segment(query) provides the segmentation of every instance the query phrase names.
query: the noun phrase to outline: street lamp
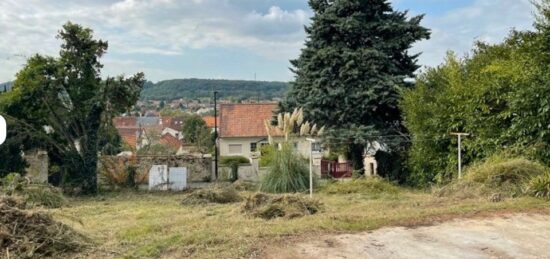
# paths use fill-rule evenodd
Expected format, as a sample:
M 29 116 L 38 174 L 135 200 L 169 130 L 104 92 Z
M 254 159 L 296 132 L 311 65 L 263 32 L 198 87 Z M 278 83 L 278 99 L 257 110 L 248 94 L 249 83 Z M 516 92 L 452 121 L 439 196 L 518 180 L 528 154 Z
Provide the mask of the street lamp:
M 310 142 L 310 150 L 309 176 L 310 194 L 310 198 L 312 198 L 313 194 L 313 159 L 312 155 L 313 151 L 313 143 L 316 143 L 316 140 L 311 138 L 306 138 L 306 140 Z

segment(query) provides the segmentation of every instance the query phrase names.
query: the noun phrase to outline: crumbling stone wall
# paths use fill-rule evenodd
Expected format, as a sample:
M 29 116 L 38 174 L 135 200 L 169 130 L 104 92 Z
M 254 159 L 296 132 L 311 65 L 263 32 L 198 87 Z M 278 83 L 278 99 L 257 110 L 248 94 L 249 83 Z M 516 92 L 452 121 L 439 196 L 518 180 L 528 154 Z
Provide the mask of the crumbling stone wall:
M 211 166 L 212 162 L 210 157 L 204 157 L 189 155 L 177 155 L 175 156 L 133 156 L 129 157 L 121 156 L 104 156 L 100 157 L 98 166 L 100 175 L 102 170 L 107 170 L 118 173 L 122 176 L 127 173 L 125 169 L 129 166 L 135 166 L 137 178 L 142 179 L 137 183 L 142 184 L 147 183 L 149 171 L 153 165 L 166 165 L 169 167 L 186 167 L 188 172 L 187 181 L 190 182 L 199 182 L 210 181 L 212 172 Z
M 32 182 L 39 183 L 48 183 L 48 172 L 49 162 L 48 155 L 46 151 L 38 150 L 33 150 L 25 153 L 24 158 L 29 165 L 26 169 L 26 175 Z

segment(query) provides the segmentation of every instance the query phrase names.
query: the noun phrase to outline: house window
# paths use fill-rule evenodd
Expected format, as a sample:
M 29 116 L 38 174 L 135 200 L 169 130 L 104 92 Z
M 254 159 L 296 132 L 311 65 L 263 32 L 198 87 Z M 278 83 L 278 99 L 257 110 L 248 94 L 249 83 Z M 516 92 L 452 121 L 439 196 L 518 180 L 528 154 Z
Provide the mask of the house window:
M 230 144 L 228 145 L 229 153 L 232 154 L 241 154 L 242 152 L 242 144 Z
M 257 150 L 257 143 L 253 142 L 255 143 L 250 143 L 250 152 L 256 152 Z
M 312 152 L 321 152 L 321 143 L 315 142 L 311 145 Z

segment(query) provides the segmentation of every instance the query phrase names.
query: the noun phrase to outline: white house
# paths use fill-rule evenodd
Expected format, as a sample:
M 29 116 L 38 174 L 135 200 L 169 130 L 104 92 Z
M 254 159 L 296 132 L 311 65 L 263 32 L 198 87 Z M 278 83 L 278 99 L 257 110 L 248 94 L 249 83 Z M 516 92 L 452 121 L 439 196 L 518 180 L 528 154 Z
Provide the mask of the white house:
M 220 104 L 220 111 L 219 138 L 219 146 L 220 156 L 243 156 L 248 158 L 252 161 L 260 156 L 260 147 L 268 144 L 268 138 L 265 126 L 264 121 L 272 118 L 278 104 L 271 103 L 252 103 L 250 104 Z M 319 143 L 312 143 L 303 138 L 295 138 L 293 141 L 294 146 L 299 153 L 307 159 L 310 155 L 310 150 L 312 150 L 315 171 L 319 172 L 321 156 Z M 274 137 L 274 141 L 278 142 L 282 141 L 282 137 Z

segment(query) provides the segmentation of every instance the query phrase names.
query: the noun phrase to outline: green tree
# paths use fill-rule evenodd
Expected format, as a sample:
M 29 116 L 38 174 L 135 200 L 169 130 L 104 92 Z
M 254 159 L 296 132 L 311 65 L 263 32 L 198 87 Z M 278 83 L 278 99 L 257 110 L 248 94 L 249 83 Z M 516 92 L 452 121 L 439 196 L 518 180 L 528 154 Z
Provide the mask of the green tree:
M 12 91 L 1 95 L 0 110 L 5 114 L 32 139 L 41 141 L 41 146 L 46 148 L 52 160 L 60 163 L 65 186 L 69 190 L 85 193 L 95 193 L 97 189 L 97 177 L 96 172 L 98 153 L 101 149 L 100 142 L 100 130 L 111 126 L 113 115 L 127 111 L 137 100 L 144 83 L 144 77 L 141 72 L 130 78 L 118 77 L 102 80 L 100 74 L 102 66 L 99 60 L 107 50 L 108 42 L 93 39 L 93 30 L 68 22 L 57 35 L 63 41 L 58 58 L 36 55 L 28 59 L 27 63 L 17 75 Z
M 457 176 L 456 140 L 448 134 L 453 131 L 467 132 L 473 134 L 464 141 L 463 163 L 467 164 L 503 152 L 539 160 L 550 166 L 550 75 L 550 9 L 546 1 L 539 5 L 539 14 L 534 31 L 512 31 L 503 43 L 495 44 L 477 43 L 471 56 L 459 59 L 451 53 L 442 65 L 436 68 L 429 69 L 418 77 L 416 88 L 404 91 L 402 107 L 404 111 L 406 125 L 412 136 L 412 147 L 410 151 L 408 164 L 411 171 L 411 182 L 422 186 L 435 182 L 447 182 Z
M 182 132 L 184 140 L 188 143 L 195 144 L 201 152 L 207 152 L 213 144 L 213 135 L 211 130 L 207 127 L 206 123 L 199 115 L 191 114 L 186 117 L 183 121 Z
M 355 168 L 362 168 L 362 153 L 366 144 L 371 141 L 384 141 L 372 135 L 396 134 L 402 130 L 400 113 L 398 106 L 401 90 L 410 86 L 405 80 L 414 76 L 414 72 L 418 69 L 416 62 L 418 54 L 412 55 L 408 52 L 412 44 L 420 40 L 429 38 L 429 30 L 419 25 L 423 16 L 408 17 L 407 12 L 395 11 L 387 0 L 364 1 L 360 0 L 310 0 L 309 4 L 314 12 L 311 25 L 306 28 L 307 40 L 299 58 L 291 61 L 296 78 L 286 98 L 281 104 L 281 111 L 290 111 L 297 107 L 303 107 L 306 119 L 329 128 L 326 141 L 338 145 L 346 145 Z

